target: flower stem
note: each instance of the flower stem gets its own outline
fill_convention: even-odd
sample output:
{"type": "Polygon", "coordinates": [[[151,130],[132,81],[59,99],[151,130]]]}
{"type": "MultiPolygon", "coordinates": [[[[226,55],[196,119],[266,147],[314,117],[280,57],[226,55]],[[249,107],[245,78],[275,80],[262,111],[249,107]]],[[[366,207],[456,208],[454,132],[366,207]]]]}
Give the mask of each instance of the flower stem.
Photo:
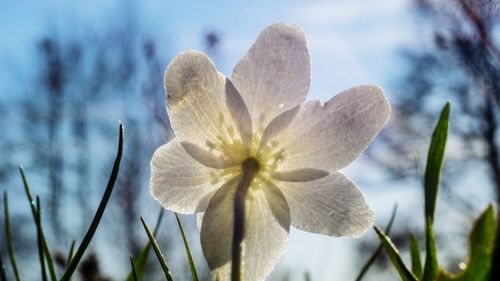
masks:
{"type": "Polygon", "coordinates": [[[237,187],[234,199],[234,222],[232,248],[232,258],[231,281],[241,281],[241,258],[242,246],[241,244],[244,238],[245,230],[245,201],[246,195],[256,174],[259,172],[259,162],[254,158],[249,158],[242,163],[242,177],[237,187]]]}

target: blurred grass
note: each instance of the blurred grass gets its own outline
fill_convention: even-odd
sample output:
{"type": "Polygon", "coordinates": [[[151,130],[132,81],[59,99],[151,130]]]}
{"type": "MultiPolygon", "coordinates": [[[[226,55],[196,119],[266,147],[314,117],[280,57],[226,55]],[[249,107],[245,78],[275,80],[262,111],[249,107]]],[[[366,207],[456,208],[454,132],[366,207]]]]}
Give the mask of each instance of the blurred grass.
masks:
{"type": "Polygon", "coordinates": [[[143,218],[141,216],[141,221],[149,239],[152,246],[155,252],[159,262],[164,272],[167,281],[173,281],[173,279],[169,268],[160,249],[158,244],[153,235],[149,227],[143,218]]]}

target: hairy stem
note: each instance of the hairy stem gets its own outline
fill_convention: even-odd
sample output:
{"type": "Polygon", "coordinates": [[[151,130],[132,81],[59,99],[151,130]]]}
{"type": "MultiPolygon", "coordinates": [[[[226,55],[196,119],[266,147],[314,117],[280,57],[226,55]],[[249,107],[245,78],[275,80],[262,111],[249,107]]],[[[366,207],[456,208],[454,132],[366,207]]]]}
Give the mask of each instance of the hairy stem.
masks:
{"type": "Polygon", "coordinates": [[[242,249],[241,244],[244,238],[245,230],[245,201],[246,195],[256,174],[259,172],[259,164],[257,160],[253,158],[249,158],[242,163],[242,177],[237,187],[234,199],[234,222],[232,248],[232,258],[231,281],[241,281],[241,255],[242,249]]]}

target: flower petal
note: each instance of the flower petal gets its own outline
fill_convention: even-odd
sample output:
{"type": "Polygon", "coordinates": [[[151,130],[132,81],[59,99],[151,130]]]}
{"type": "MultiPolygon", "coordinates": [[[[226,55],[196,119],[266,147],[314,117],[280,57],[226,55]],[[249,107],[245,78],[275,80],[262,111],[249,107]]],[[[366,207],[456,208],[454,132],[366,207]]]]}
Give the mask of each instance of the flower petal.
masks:
{"type": "Polygon", "coordinates": [[[202,225],[204,214],[204,212],[199,212],[201,213],[197,213],[196,220],[197,226],[199,231],[201,232],[202,225]]]}
{"type": "Polygon", "coordinates": [[[300,104],[305,100],[310,87],[311,77],[310,56],[305,35],[302,29],[296,25],[286,24],[274,24],[264,29],[256,41],[235,68],[232,75],[232,81],[242,96],[248,108],[253,121],[255,131],[263,130],[272,119],[280,113],[300,104]]]}
{"type": "Polygon", "coordinates": [[[319,101],[306,102],[295,116],[288,128],[274,138],[277,144],[274,149],[282,149],[283,160],[278,170],[285,171],[307,168],[319,169],[333,172],[346,166],[362,153],[387,121],[390,113],[390,107],[382,89],[374,86],[359,86],[342,92],[323,105],[319,101]]]}
{"type": "Polygon", "coordinates": [[[191,213],[203,211],[207,208],[210,198],[220,185],[215,184],[213,174],[216,170],[206,167],[191,157],[176,138],[173,140],[157,149],[153,156],[151,163],[151,168],[150,191],[152,195],[161,205],[170,210],[181,213],[191,213]]]}
{"type": "Polygon", "coordinates": [[[188,142],[181,142],[181,144],[187,153],[197,161],[207,167],[221,169],[226,168],[237,165],[241,163],[232,158],[225,155],[215,155],[209,151],[204,150],[200,148],[196,145],[192,143],[188,142]]]}
{"type": "Polygon", "coordinates": [[[172,126],[177,137],[182,141],[190,142],[199,148],[220,158],[229,157],[237,157],[243,153],[251,141],[251,134],[247,133],[252,131],[252,126],[248,111],[239,94],[225,76],[219,73],[211,61],[204,53],[196,51],[188,51],[178,56],[168,65],[164,80],[167,97],[167,108],[172,126]],[[237,143],[242,145],[233,145],[237,143]]]}
{"type": "MultiPolygon", "coordinates": [[[[266,186],[256,190],[250,189],[247,196],[246,207],[245,236],[243,242],[242,268],[243,280],[264,280],[278,262],[284,251],[288,235],[290,223],[290,215],[288,205],[281,191],[273,186],[266,186]]],[[[236,178],[226,184],[215,193],[203,217],[203,222],[201,228],[201,240],[203,252],[215,279],[222,281],[231,279],[231,257],[233,230],[233,216],[234,196],[239,178],[236,178]]]]}
{"type": "Polygon", "coordinates": [[[276,179],[281,181],[292,182],[302,182],[313,181],[324,177],[329,175],[329,173],[323,170],[314,169],[309,168],[299,169],[290,171],[282,172],[271,172],[272,177],[276,179]]]}
{"type": "Polygon", "coordinates": [[[328,176],[315,181],[299,183],[283,182],[275,182],[285,197],[289,205],[291,214],[292,225],[297,228],[305,231],[335,236],[343,236],[358,237],[364,233],[373,222],[373,212],[367,204],[362,193],[352,181],[339,172],[335,172],[328,176]]]}

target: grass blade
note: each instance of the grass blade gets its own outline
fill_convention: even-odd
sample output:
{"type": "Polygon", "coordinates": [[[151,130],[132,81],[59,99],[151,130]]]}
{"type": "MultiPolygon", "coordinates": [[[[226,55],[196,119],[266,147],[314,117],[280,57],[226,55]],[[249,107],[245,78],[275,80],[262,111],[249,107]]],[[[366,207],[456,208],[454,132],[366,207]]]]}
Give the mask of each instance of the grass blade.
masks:
{"type": "Polygon", "coordinates": [[[36,216],[35,220],[37,232],[37,234],[38,250],[40,263],[42,279],[43,281],[47,281],[48,280],[46,272],[44,253],[43,246],[43,242],[41,224],[41,211],[40,200],[38,196],[36,198],[36,216]]]}
{"type": "MultiPolygon", "coordinates": [[[[361,281],[364,276],[369,269],[374,263],[376,259],[382,250],[383,249],[383,245],[381,242],[380,244],[364,265],[355,280],[356,281],[361,281]]],[[[391,230],[397,211],[397,204],[395,204],[392,211],[390,219],[385,229],[385,233],[389,234],[391,230]]]]}
{"type": "Polygon", "coordinates": [[[403,281],[418,281],[418,280],[405,265],[402,260],[397,249],[391,241],[389,237],[381,230],[374,226],[374,228],[385,249],[389,256],[391,261],[398,272],[400,276],[403,281]]]}
{"type": "Polygon", "coordinates": [[[5,269],[5,264],[3,262],[2,255],[0,255],[0,281],[6,281],[8,280],[7,277],[5,269]]]}
{"type": "Polygon", "coordinates": [[[134,260],[132,256],[130,256],[131,269],[133,278],[134,281],[138,281],[138,278],[135,265],[134,262],[134,260]]]}
{"type": "Polygon", "coordinates": [[[21,280],[19,274],[16,261],[13,244],[12,235],[12,231],[10,222],[10,218],[8,200],[8,196],[6,191],[5,190],[3,195],[4,211],[5,233],[6,236],[8,253],[14,274],[16,280],[19,281],[21,280]]]}
{"type": "Polygon", "coordinates": [[[410,247],[411,255],[412,267],[412,271],[417,278],[422,278],[422,274],[423,274],[422,270],[422,266],[420,252],[420,247],[417,239],[415,235],[411,233],[410,240],[410,247]]]}
{"type": "MultiPolygon", "coordinates": [[[[468,243],[469,245],[467,263],[464,270],[456,274],[450,274],[442,270],[438,276],[437,281],[486,281],[491,276],[490,273],[493,268],[499,266],[492,263],[496,231],[497,226],[496,225],[495,212],[493,206],[489,205],[486,209],[475,221],[472,230],[469,235],[468,243]]],[[[495,281],[499,279],[491,279],[495,281]]]]}
{"type": "Polygon", "coordinates": [[[433,224],[428,220],[426,224],[426,234],[425,232],[426,238],[425,242],[426,244],[426,256],[423,275],[422,280],[425,281],[431,281],[435,280],[438,273],[439,267],[437,259],[437,254],[435,238],[433,227],[433,224]]]}
{"type": "Polygon", "coordinates": [[[169,281],[173,281],[173,279],[170,271],[158,245],[149,227],[142,217],[141,216],[141,221],[148,236],[150,240],[152,246],[155,252],[160,263],[165,274],[166,279],[169,281]]]}
{"type": "Polygon", "coordinates": [[[304,280],[307,281],[312,281],[312,278],[310,272],[305,272],[304,276],[304,280]]]}
{"type": "Polygon", "coordinates": [[[437,195],[438,192],[440,179],[447,139],[449,125],[450,109],[450,105],[448,102],[444,107],[441,113],[440,118],[434,130],[431,141],[428,153],[424,184],[425,194],[425,212],[426,218],[429,218],[431,223],[433,222],[437,195]]]}
{"type": "Polygon", "coordinates": [[[497,211],[496,233],[495,241],[493,250],[492,259],[492,263],[493,265],[490,274],[489,281],[491,281],[500,280],[500,266],[496,266],[500,264],[500,210],[497,211]]]}
{"type": "Polygon", "coordinates": [[[100,222],[115,185],[116,180],[118,175],[123,149],[123,137],[124,131],[123,124],[119,124],[119,141],[117,153],[113,166],[112,172],[108,181],[107,186],[100,203],[95,215],[90,225],[88,230],[83,239],[75,255],[66,269],[60,281],[68,281],[71,277],[83,256],[93,237],[95,233],[100,222]]]}
{"type": "MultiPolygon", "coordinates": [[[[138,280],[142,280],[143,273],[144,273],[149,255],[151,248],[151,244],[149,240],[148,239],[148,243],[143,247],[138,256],[135,260],[134,262],[138,280]]],[[[154,237],[156,237],[160,227],[164,213],[165,209],[161,208],[160,209],[160,213],[159,213],[153,233],[154,237]]],[[[133,276],[133,272],[130,272],[127,276],[126,281],[134,281],[133,276]]]]}
{"type": "MultiPolygon", "coordinates": [[[[48,267],[50,275],[52,281],[57,281],[56,273],[53,261],[49,247],[44,234],[42,225],[40,219],[39,228],[42,250],[44,255],[47,262],[48,267]]],[[[33,219],[38,228],[37,218],[38,214],[38,210],[35,206],[35,202],[32,195],[27,178],[24,171],[24,169],[20,164],[19,169],[23,183],[26,195],[29,202],[32,214],[33,219]]]]}
{"type": "MultiPolygon", "coordinates": [[[[68,254],[66,263],[66,267],[69,266],[70,263],[73,257],[74,253],[75,245],[76,245],[76,241],[74,239],[71,244],[70,249],[68,254]]],[[[71,277],[67,280],[71,281],[72,278],[71,277]]]]}
{"type": "Polygon", "coordinates": [[[66,265],[67,267],[70,263],[71,259],[72,259],[74,254],[74,250],[76,242],[74,239],[71,244],[69,252],[67,258],[66,265]]]}
{"type": "Polygon", "coordinates": [[[193,281],[199,281],[197,273],[193,260],[190,249],[189,244],[184,231],[178,215],[177,213],[174,213],[176,218],[177,223],[182,236],[185,248],[186,253],[189,263],[192,275],[192,277],[193,281]]]}
{"type": "Polygon", "coordinates": [[[433,223],[436,204],[436,200],[438,192],[441,173],[444,157],[449,126],[450,110],[450,105],[448,102],[441,112],[439,120],[434,130],[429,148],[425,173],[424,186],[425,199],[426,243],[426,256],[424,268],[423,279],[425,281],[434,281],[438,273],[439,267],[437,258],[435,241],[433,229],[433,223]]]}

